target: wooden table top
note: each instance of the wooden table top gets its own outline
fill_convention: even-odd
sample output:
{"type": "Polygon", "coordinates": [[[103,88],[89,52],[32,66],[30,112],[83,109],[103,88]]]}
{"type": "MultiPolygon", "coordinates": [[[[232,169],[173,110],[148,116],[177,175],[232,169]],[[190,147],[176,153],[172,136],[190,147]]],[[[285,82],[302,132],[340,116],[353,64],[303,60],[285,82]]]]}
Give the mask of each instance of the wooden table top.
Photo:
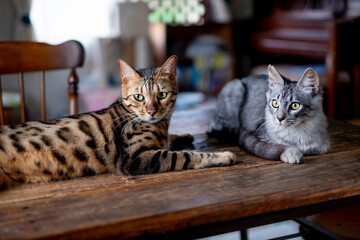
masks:
{"type": "Polygon", "coordinates": [[[332,151],[326,155],[305,157],[302,164],[295,165],[274,161],[265,160],[246,154],[237,147],[220,143],[214,139],[208,139],[205,133],[212,110],[195,110],[179,111],[174,114],[170,127],[170,133],[192,133],[195,137],[194,146],[196,150],[233,150],[243,162],[229,167],[224,167],[137,176],[119,176],[108,174],[59,182],[26,185],[0,192],[0,239],[17,239],[62,238],[71,239],[108,238],[115,237],[122,238],[141,237],[157,239],[183,239],[190,236],[196,237],[236,230],[316,213],[329,209],[360,202],[360,127],[330,120],[330,132],[332,144],[332,151]]]}

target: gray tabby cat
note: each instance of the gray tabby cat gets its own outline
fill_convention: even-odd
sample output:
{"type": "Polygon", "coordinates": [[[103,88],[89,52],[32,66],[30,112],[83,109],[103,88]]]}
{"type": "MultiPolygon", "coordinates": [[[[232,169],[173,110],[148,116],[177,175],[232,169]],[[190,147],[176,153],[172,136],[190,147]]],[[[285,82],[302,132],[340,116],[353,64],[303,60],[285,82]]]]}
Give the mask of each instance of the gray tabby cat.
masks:
{"type": "Polygon", "coordinates": [[[273,160],[280,160],[290,163],[299,163],[304,155],[325,154],[330,148],[330,142],[327,130],[327,120],[322,107],[322,92],[319,86],[319,78],[316,72],[311,68],[306,69],[299,81],[291,81],[280,74],[275,67],[268,65],[268,75],[254,75],[228,83],[219,94],[215,116],[211,121],[208,132],[210,136],[222,137],[227,136],[235,137],[235,141],[246,151],[260,157],[273,160]]]}

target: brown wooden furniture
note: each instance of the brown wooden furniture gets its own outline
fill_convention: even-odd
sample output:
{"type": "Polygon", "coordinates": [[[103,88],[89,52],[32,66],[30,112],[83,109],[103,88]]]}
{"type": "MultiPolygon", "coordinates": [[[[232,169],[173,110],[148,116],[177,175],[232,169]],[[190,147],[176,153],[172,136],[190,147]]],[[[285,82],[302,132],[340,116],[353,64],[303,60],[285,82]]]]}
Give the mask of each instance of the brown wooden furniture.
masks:
{"type": "Polygon", "coordinates": [[[234,166],[136,176],[117,176],[113,174],[107,174],[91,177],[51,183],[26,185],[0,192],[0,239],[21,239],[25,238],[38,239],[50,238],[69,239],[104,239],[114,237],[121,239],[135,237],[150,239],[187,239],[222,233],[309,215],[354,204],[360,202],[360,127],[332,120],[329,128],[332,144],[330,153],[320,156],[306,156],[301,164],[295,165],[261,159],[247,154],[238,148],[207,138],[205,132],[213,111],[195,109],[175,112],[170,125],[170,132],[174,134],[191,133],[195,136],[194,149],[199,150],[220,151],[227,150],[234,151],[243,162],[234,166]]]}
{"type": "Polygon", "coordinates": [[[4,125],[4,113],[2,104],[1,89],[1,75],[19,73],[19,89],[21,100],[21,118],[22,122],[26,121],[23,76],[25,72],[41,71],[41,87],[40,91],[41,101],[41,119],[45,120],[46,116],[45,111],[45,71],[59,69],[72,69],[68,79],[69,89],[68,88],[69,102],[69,115],[75,114],[78,112],[77,99],[77,90],[78,78],[74,69],[83,65],[84,57],[84,50],[81,44],[76,41],[68,41],[58,45],[50,45],[45,43],[33,42],[0,42],[0,124],[4,125]]]}
{"type": "MultiPolygon", "coordinates": [[[[360,100],[358,92],[358,87],[360,80],[356,66],[359,60],[354,57],[359,51],[358,45],[354,39],[354,32],[358,31],[359,25],[356,21],[360,16],[349,16],[347,13],[347,0],[327,0],[323,1],[313,0],[300,1],[278,0],[273,0],[274,4],[270,7],[271,12],[268,16],[260,18],[260,22],[256,30],[252,33],[251,40],[252,47],[257,53],[253,59],[259,60],[272,63],[279,61],[283,63],[297,63],[304,64],[324,63],[326,66],[326,72],[327,80],[325,85],[327,104],[327,115],[330,117],[344,118],[343,114],[349,109],[339,111],[339,109],[345,107],[340,104],[339,91],[339,81],[338,76],[340,68],[349,71],[355,91],[350,94],[345,94],[348,99],[346,104],[352,104],[354,108],[350,110],[357,114],[360,100]],[[354,97],[349,99],[349,95],[354,97]]],[[[262,2],[257,1],[261,7],[262,2]]]]}
{"type": "MultiPolygon", "coordinates": [[[[318,226],[331,232],[345,239],[352,240],[356,240],[360,239],[360,204],[356,205],[345,208],[328,211],[323,213],[308,217],[306,219],[314,223],[318,226]]],[[[316,239],[314,238],[304,238],[307,240],[316,239]]]]}

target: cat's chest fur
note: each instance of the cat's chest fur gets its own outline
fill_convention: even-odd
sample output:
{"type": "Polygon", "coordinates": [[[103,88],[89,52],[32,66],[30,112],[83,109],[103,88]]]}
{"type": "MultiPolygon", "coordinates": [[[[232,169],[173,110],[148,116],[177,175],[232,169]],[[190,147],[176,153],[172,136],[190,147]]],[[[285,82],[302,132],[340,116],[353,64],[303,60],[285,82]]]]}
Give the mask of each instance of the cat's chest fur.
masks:
{"type": "Polygon", "coordinates": [[[322,139],[327,130],[326,129],[326,117],[322,114],[317,114],[303,123],[296,126],[287,127],[279,124],[275,121],[273,116],[269,112],[268,110],[265,110],[265,117],[266,121],[265,126],[267,134],[267,141],[277,144],[284,145],[288,145],[297,147],[300,151],[304,152],[308,152],[312,148],[320,147],[322,143],[326,143],[327,139],[322,139]]]}
{"type": "Polygon", "coordinates": [[[120,132],[121,142],[124,147],[125,151],[133,152],[139,143],[144,147],[152,148],[156,149],[157,148],[163,149],[168,147],[168,131],[169,121],[165,119],[164,120],[153,124],[145,122],[133,122],[129,121],[127,125],[123,125],[122,129],[120,132]]]}

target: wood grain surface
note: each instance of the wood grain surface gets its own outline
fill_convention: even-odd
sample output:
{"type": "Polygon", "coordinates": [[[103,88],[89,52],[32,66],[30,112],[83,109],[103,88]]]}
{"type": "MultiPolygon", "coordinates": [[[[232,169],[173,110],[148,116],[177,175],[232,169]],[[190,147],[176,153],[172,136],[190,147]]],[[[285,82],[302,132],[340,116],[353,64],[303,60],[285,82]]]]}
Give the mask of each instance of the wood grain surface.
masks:
{"type": "Polygon", "coordinates": [[[215,226],[219,224],[225,226],[227,222],[265,215],[272,221],[277,221],[276,214],[286,211],[288,218],[297,217],[303,209],[312,206],[313,212],[322,211],[322,205],[344,199],[354,199],[358,201],[360,194],[360,127],[355,126],[336,121],[330,121],[332,148],[331,152],[322,156],[306,156],[301,164],[295,165],[261,159],[247,154],[237,147],[228,145],[213,139],[208,139],[205,133],[212,112],[208,110],[202,111],[196,109],[189,111],[175,112],[169,131],[178,134],[191,132],[195,135],[194,150],[224,151],[229,150],[235,152],[242,162],[234,166],[136,176],[118,176],[114,174],[107,174],[86,178],[43,184],[30,184],[0,192],[0,239],[42,239],[47,238],[70,239],[90,239],[148,237],[153,234],[158,237],[167,232],[195,229],[202,226],[215,226]]]}

